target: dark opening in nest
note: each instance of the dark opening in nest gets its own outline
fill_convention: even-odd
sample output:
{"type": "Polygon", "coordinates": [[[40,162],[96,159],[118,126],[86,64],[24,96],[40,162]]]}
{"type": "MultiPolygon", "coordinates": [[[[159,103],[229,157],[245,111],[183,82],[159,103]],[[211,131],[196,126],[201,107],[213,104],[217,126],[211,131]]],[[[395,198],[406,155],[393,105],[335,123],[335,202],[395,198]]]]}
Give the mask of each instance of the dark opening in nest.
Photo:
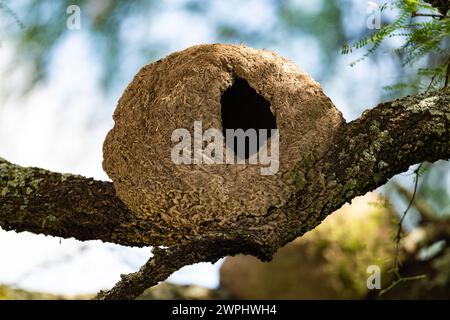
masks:
{"type": "Polygon", "coordinates": [[[227,148],[233,149],[238,158],[244,159],[248,159],[252,154],[256,153],[271,135],[271,129],[276,129],[276,124],[275,117],[270,109],[270,102],[260,95],[250,86],[246,80],[237,78],[234,82],[232,86],[227,89],[223,94],[221,98],[221,103],[222,125],[224,135],[227,148]],[[256,129],[257,144],[251,148],[248,137],[245,138],[245,148],[238,150],[238,141],[237,136],[227,140],[226,129],[241,129],[245,131],[249,129],[256,129]],[[259,129],[266,129],[267,135],[265,136],[260,134],[259,129]]]}

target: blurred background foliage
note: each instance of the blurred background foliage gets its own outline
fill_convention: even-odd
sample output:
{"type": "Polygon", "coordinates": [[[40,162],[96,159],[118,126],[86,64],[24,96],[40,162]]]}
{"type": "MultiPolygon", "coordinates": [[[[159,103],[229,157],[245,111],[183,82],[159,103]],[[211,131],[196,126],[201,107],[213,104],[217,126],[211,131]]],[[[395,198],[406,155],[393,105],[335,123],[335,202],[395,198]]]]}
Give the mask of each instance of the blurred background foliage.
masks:
{"type": "MultiPolygon", "coordinates": [[[[430,78],[437,74],[433,85],[439,85],[443,80],[448,62],[450,19],[433,19],[429,17],[411,16],[419,10],[426,14],[435,11],[431,4],[417,0],[383,2],[379,4],[383,19],[381,30],[373,30],[354,23],[355,16],[361,16],[361,5],[352,0],[319,0],[314,3],[291,0],[266,0],[259,8],[256,1],[231,1],[226,6],[217,1],[197,0],[173,1],[157,1],[79,0],[45,1],[0,1],[3,35],[14,42],[16,49],[10,72],[18,65],[29,67],[23,89],[25,93],[48,76],[50,63],[55,49],[72,31],[65,27],[69,6],[76,5],[81,8],[83,26],[81,31],[88,37],[89,44],[101,71],[100,82],[103,90],[119,90],[129,78],[128,70],[122,70],[124,65],[133,70],[170,52],[171,47],[166,38],[152,37],[153,32],[158,32],[159,15],[165,7],[183,12],[192,20],[207,20],[210,26],[210,38],[218,42],[243,43],[253,47],[278,48],[300,38],[309,40],[319,47],[321,67],[312,75],[321,83],[328,80],[336,70],[341,52],[347,53],[367,46],[368,51],[362,57],[370,56],[373,61],[381,62],[380,57],[389,53],[398,61],[396,70],[391,70],[402,81],[385,87],[390,90],[423,89],[426,85],[420,81],[425,77],[430,78]],[[253,16],[233,16],[232,7],[250,4],[248,14],[263,16],[255,20],[253,16]],[[402,38],[399,42],[391,38],[402,38]]],[[[370,9],[370,5],[365,4],[362,9],[370,9]]]]}
{"type": "MultiPolygon", "coordinates": [[[[65,27],[67,18],[66,9],[71,5],[78,5],[82,10],[82,32],[86,34],[102,70],[102,84],[105,91],[114,88],[122,80],[120,67],[129,59],[133,59],[135,65],[140,66],[153,60],[167,53],[170,46],[167,41],[152,38],[149,31],[152,27],[158,32],[158,25],[153,26],[151,22],[165,8],[171,6],[189,15],[193,20],[198,19],[211,20],[212,37],[216,42],[243,43],[250,46],[269,48],[279,47],[298,38],[309,38],[319,46],[320,61],[323,67],[314,75],[319,82],[325,81],[336,68],[342,46],[346,43],[353,43],[369,35],[373,31],[366,28],[353,27],[348,23],[350,15],[362,14],[354,12],[355,1],[347,0],[308,1],[307,5],[301,1],[283,0],[267,0],[258,8],[257,1],[230,1],[230,5],[224,5],[216,1],[198,0],[176,1],[162,1],[145,0],[129,1],[107,0],[64,0],[60,1],[38,0],[22,1],[0,1],[0,13],[3,21],[4,35],[12,40],[16,47],[16,54],[10,67],[27,65],[29,69],[26,89],[32,88],[37,82],[45,80],[55,47],[69,35],[71,30],[65,27]],[[268,20],[254,23],[254,17],[238,16],[234,17],[229,14],[233,6],[245,6],[250,4],[254,10],[246,14],[261,15],[268,20]],[[260,10],[271,12],[257,12],[260,10]]],[[[383,24],[389,24],[394,17],[387,16],[383,24]]],[[[373,59],[384,53],[375,52],[373,59]]]]}
{"type": "MultiPolygon", "coordinates": [[[[98,121],[109,121],[114,103],[139,68],[172,52],[198,42],[242,43],[254,47],[275,50],[295,61],[321,83],[327,93],[343,112],[348,121],[354,119],[366,108],[381,101],[443,85],[450,60],[450,19],[436,16],[449,14],[442,7],[432,6],[435,1],[428,2],[412,0],[379,2],[378,6],[381,10],[381,30],[370,30],[366,25],[372,3],[356,0],[281,0],[247,1],[167,0],[163,1],[73,0],[26,0],[0,1],[0,62],[7,66],[2,69],[0,88],[2,103],[8,99],[20,100],[45,87],[55,70],[55,61],[61,58],[61,47],[73,37],[81,37],[89,52],[88,58],[94,67],[85,77],[94,79],[97,92],[104,97],[105,107],[96,108],[88,120],[98,126],[98,121]],[[70,30],[65,26],[69,14],[66,10],[71,4],[81,7],[81,30],[70,30]],[[2,55],[3,43],[13,50],[13,55],[2,55]],[[351,71],[346,71],[353,62],[358,62],[351,71]],[[359,76],[350,77],[352,71],[359,76]]],[[[450,216],[449,163],[442,161],[427,167],[420,176],[418,196],[426,201],[436,217],[446,219],[450,216]]],[[[397,177],[380,190],[392,204],[399,215],[410,200],[399,190],[398,184],[411,191],[414,183],[414,166],[410,171],[397,177]]],[[[424,218],[414,206],[406,225],[407,230],[413,229],[424,218]]],[[[86,57],[69,56],[63,63],[70,64],[86,57]]]]}

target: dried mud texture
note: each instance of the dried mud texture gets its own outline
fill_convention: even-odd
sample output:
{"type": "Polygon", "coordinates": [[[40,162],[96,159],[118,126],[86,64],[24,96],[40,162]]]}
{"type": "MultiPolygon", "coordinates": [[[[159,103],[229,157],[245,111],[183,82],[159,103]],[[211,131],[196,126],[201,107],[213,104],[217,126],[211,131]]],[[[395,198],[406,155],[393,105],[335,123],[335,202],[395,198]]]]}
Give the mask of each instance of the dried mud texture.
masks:
{"type": "Polygon", "coordinates": [[[114,114],[115,125],[105,139],[103,167],[113,181],[117,194],[124,203],[141,218],[152,222],[157,228],[148,232],[166,233],[161,245],[171,245],[181,240],[210,235],[245,238],[254,243],[261,244],[278,242],[277,230],[287,230],[289,222],[300,217],[301,212],[295,212],[295,195],[305,187],[308,172],[328,149],[337,128],[344,123],[342,116],[316,82],[294,64],[273,52],[234,45],[213,44],[196,46],[174,53],[163,59],[143,67],[128,86],[120,100],[114,114]],[[172,132],[179,128],[186,128],[194,138],[193,121],[202,121],[203,131],[213,127],[222,130],[221,109],[221,96],[237,78],[244,79],[260,95],[270,102],[270,108],[275,117],[280,136],[279,169],[275,175],[261,175],[259,164],[227,164],[175,165],[171,159],[171,150],[176,143],[171,141],[172,132]]]}

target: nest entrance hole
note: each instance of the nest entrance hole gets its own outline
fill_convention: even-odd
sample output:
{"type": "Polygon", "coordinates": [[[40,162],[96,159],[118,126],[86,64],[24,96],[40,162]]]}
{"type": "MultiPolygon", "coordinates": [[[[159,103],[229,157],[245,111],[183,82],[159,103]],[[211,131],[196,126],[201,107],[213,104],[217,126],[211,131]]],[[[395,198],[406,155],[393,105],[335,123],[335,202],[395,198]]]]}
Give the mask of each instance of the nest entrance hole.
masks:
{"type": "Polygon", "coordinates": [[[247,159],[259,150],[271,136],[271,129],[276,129],[276,122],[275,117],[271,110],[269,101],[256,92],[248,83],[245,79],[236,78],[233,84],[221,95],[221,108],[223,135],[224,135],[226,147],[234,151],[237,156],[242,159],[247,159]],[[246,136],[244,152],[238,149],[238,140],[236,136],[227,140],[226,129],[241,129],[245,131],[249,129],[255,129],[257,138],[256,148],[250,148],[250,139],[246,136]],[[265,129],[267,133],[266,136],[260,134],[259,129],[265,129]]]}

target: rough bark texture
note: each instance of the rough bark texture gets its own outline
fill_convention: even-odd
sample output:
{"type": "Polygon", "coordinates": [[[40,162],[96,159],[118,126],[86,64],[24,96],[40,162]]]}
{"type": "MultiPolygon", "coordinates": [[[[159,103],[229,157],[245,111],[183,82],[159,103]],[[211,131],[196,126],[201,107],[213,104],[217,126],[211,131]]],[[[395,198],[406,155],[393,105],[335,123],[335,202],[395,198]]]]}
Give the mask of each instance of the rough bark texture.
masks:
{"type": "Polygon", "coordinates": [[[381,104],[375,108],[366,111],[360,118],[341,127],[336,137],[334,144],[320,164],[323,175],[327,184],[328,200],[322,211],[326,214],[355,197],[384,184],[389,179],[396,174],[406,171],[411,165],[425,161],[433,162],[437,160],[450,158],[450,87],[439,91],[411,96],[381,104]]]}
{"type": "MultiPolygon", "coordinates": [[[[251,254],[263,259],[270,259],[273,253],[284,244],[318,225],[326,216],[353,198],[384,184],[390,177],[405,170],[411,165],[426,160],[430,162],[450,158],[450,88],[408,97],[385,103],[365,112],[359,119],[341,126],[338,130],[332,146],[322,158],[313,160],[315,164],[310,171],[300,174],[305,176],[305,185],[296,196],[291,208],[269,210],[267,223],[278,227],[279,236],[262,245],[249,237],[235,237],[231,234],[224,234],[219,230],[200,239],[193,239],[166,250],[157,250],[154,257],[137,273],[124,277],[110,292],[100,294],[100,298],[134,298],[146,287],[163,280],[172,272],[183,266],[203,261],[214,261],[225,255],[241,253],[251,254]],[[277,219],[286,219],[280,223],[277,219]]],[[[22,168],[0,159],[0,226],[6,230],[26,231],[64,237],[74,237],[81,240],[96,239],[128,245],[151,245],[158,242],[155,236],[151,237],[145,232],[153,227],[147,222],[139,219],[115,196],[115,192],[110,183],[96,181],[78,176],[64,175],[34,168],[22,168]]],[[[241,228],[247,228],[246,221],[241,228]]],[[[159,236],[164,237],[162,230],[159,236]]]]}
{"type": "Polygon", "coordinates": [[[340,190],[341,195],[344,191],[347,197],[354,197],[356,193],[366,192],[384,183],[395,174],[406,170],[409,166],[426,160],[432,162],[437,160],[450,158],[450,88],[437,92],[417,95],[381,104],[375,108],[367,111],[358,119],[342,127],[335,140],[334,148],[329,151],[327,156],[324,160],[327,176],[335,176],[338,182],[345,185],[353,179],[357,182],[355,187],[348,192],[345,188],[340,190]]]}
{"type": "Polygon", "coordinates": [[[112,183],[103,181],[99,181],[77,175],[57,173],[38,168],[26,168],[11,163],[0,157],[0,227],[6,230],[13,230],[18,232],[27,231],[34,233],[68,238],[73,237],[79,240],[99,240],[132,246],[145,246],[151,244],[154,239],[148,238],[144,228],[152,228],[144,221],[139,221],[135,216],[116,196],[112,183]]]}

